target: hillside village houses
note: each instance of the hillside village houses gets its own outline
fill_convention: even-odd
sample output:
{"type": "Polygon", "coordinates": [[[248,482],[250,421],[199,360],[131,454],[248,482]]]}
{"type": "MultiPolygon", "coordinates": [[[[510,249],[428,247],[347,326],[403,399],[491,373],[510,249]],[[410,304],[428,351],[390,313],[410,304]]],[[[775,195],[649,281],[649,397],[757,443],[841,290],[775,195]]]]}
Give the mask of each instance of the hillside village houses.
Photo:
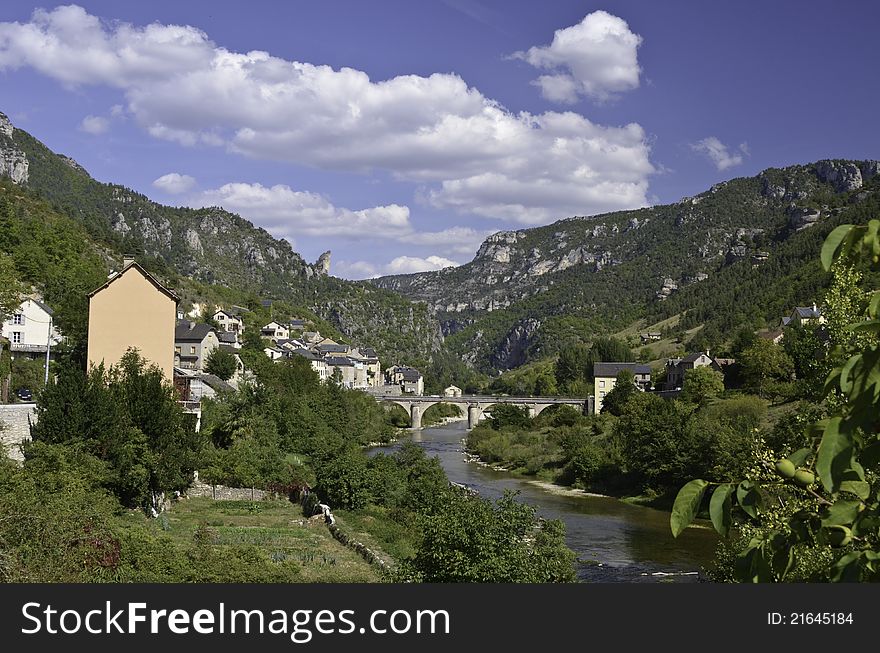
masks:
{"type": "Polygon", "coordinates": [[[189,370],[204,371],[207,360],[213,351],[221,345],[219,339],[213,328],[207,324],[200,324],[185,320],[177,322],[174,334],[175,367],[189,370]]]}
{"type": "Polygon", "coordinates": [[[219,309],[212,315],[213,319],[219,326],[221,330],[228,332],[240,334],[244,332],[244,323],[240,312],[236,312],[232,310],[219,309]]]}
{"type": "Polygon", "coordinates": [[[682,358],[672,358],[667,360],[666,365],[666,378],[665,389],[672,390],[680,389],[683,384],[685,375],[688,370],[694,369],[699,367],[710,366],[714,371],[723,372],[721,364],[707,352],[699,352],[690,354],[682,358]]]}

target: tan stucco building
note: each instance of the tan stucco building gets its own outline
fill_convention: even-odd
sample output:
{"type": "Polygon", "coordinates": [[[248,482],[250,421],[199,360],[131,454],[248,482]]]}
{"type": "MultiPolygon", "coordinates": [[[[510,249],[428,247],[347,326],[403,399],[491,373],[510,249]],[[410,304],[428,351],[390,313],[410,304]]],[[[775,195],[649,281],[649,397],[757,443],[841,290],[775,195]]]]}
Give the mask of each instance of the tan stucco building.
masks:
{"type": "Polygon", "coordinates": [[[117,364],[129,348],[136,348],[142,357],[162,370],[169,382],[173,380],[174,352],[174,343],[178,298],[173,292],[163,286],[136,262],[127,260],[122,271],[113,275],[100,287],[89,294],[88,360],[90,366],[102,363],[107,367],[117,364]]]}

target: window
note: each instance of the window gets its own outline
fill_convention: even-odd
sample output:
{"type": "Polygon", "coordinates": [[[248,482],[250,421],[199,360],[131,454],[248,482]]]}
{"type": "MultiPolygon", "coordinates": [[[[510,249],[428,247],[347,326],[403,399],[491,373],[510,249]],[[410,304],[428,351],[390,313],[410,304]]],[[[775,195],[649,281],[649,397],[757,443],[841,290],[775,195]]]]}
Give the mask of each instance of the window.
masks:
{"type": "Polygon", "coordinates": [[[602,391],[600,393],[600,398],[604,398],[606,396],[606,392],[602,391]]]}
{"type": "Polygon", "coordinates": [[[600,380],[599,382],[599,386],[600,388],[604,388],[605,386],[605,382],[604,380],[600,380]]]}
{"type": "Polygon", "coordinates": [[[219,321],[223,321],[225,320],[225,316],[223,314],[219,314],[217,317],[218,322],[219,321]]]}
{"type": "Polygon", "coordinates": [[[181,354],[181,346],[175,346],[175,353],[177,354],[181,354]]]}
{"type": "Polygon", "coordinates": [[[12,332],[12,338],[11,340],[13,344],[20,344],[22,341],[22,332],[19,332],[15,331],[17,332],[12,332]]]}
{"type": "Polygon", "coordinates": [[[193,344],[190,348],[190,354],[196,354],[196,346],[194,345],[193,344]]]}
{"type": "Polygon", "coordinates": [[[24,323],[24,318],[23,314],[19,313],[13,315],[12,322],[13,325],[23,325],[24,323]]]}

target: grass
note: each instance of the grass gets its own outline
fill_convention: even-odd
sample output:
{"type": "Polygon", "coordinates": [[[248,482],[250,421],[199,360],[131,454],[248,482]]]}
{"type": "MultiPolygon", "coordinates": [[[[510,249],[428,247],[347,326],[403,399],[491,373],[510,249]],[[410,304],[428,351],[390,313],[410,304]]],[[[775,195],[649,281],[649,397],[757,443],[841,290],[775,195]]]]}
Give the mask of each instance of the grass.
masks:
{"type": "Polygon", "coordinates": [[[304,524],[299,506],[282,500],[244,501],[216,501],[206,498],[194,498],[176,502],[169,512],[149,522],[156,535],[165,535],[183,545],[191,543],[199,526],[207,526],[211,535],[211,545],[221,550],[236,545],[249,545],[257,547],[275,562],[294,560],[301,568],[301,581],[308,583],[381,582],[380,573],[353,551],[335,540],[321,521],[309,521],[304,524]]]}
{"type": "Polygon", "coordinates": [[[387,508],[371,505],[357,512],[345,511],[334,512],[339,526],[347,533],[355,539],[360,541],[388,562],[405,560],[415,556],[415,535],[414,530],[392,519],[387,508]]]}

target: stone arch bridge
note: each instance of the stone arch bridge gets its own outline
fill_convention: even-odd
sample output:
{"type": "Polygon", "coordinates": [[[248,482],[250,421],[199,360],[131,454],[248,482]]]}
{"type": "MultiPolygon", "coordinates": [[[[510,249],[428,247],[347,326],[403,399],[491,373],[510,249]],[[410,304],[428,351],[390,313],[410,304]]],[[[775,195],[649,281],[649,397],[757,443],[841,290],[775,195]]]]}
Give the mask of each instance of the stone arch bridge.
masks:
{"type": "Polygon", "coordinates": [[[573,406],[586,414],[590,412],[589,400],[566,397],[534,397],[488,396],[466,395],[451,397],[435,395],[421,396],[376,396],[381,403],[399,405],[410,414],[412,430],[421,429],[422,417],[427,409],[436,404],[441,403],[454,404],[467,409],[468,429],[473,428],[483,416],[484,411],[494,405],[503,404],[510,404],[527,407],[530,417],[534,417],[550,406],[565,405],[573,406]]]}

